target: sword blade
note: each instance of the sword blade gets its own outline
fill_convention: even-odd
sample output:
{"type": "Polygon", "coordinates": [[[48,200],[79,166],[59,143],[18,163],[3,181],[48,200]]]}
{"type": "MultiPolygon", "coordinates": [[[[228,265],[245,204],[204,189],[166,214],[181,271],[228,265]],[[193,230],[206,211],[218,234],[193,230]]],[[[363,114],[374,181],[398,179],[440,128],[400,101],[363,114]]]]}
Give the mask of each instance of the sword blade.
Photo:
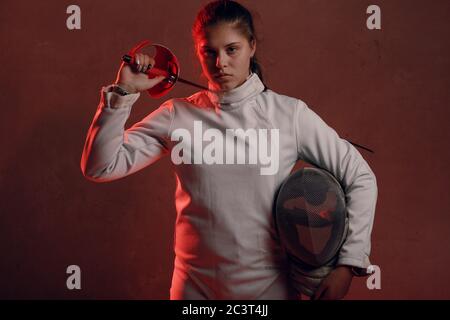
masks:
{"type": "Polygon", "coordinates": [[[201,89],[208,90],[209,92],[209,88],[206,87],[195,83],[179,77],[177,80],[177,81],[196,87],[201,89]]]}

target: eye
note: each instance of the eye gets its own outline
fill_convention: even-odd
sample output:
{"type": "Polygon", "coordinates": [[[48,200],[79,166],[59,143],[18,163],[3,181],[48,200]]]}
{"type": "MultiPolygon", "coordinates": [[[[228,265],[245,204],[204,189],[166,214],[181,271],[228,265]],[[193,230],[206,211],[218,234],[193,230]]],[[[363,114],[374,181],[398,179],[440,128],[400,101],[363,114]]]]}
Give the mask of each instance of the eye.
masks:
{"type": "Polygon", "coordinates": [[[208,49],[204,49],[202,52],[202,55],[206,57],[214,56],[215,54],[216,53],[212,50],[208,49]]]}
{"type": "Polygon", "coordinates": [[[233,53],[234,53],[238,50],[237,49],[236,47],[229,47],[228,50],[228,52],[233,53]]]}

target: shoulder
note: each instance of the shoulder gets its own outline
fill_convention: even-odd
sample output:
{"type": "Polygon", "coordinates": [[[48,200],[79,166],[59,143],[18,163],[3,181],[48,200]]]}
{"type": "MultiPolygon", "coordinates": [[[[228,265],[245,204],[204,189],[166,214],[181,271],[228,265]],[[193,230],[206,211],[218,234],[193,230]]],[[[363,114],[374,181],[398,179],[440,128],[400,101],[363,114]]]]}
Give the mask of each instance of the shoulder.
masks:
{"type": "Polygon", "coordinates": [[[209,102],[204,91],[200,91],[186,97],[178,97],[172,98],[163,103],[168,107],[171,108],[171,111],[183,109],[188,108],[192,109],[193,108],[199,108],[201,109],[209,107],[209,102]]]}
{"type": "Polygon", "coordinates": [[[283,94],[278,93],[270,89],[267,89],[258,96],[257,101],[262,107],[268,111],[275,108],[276,112],[283,112],[291,115],[307,107],[307,105],[305,101],[299,98],[290,96],[283,94]]]}

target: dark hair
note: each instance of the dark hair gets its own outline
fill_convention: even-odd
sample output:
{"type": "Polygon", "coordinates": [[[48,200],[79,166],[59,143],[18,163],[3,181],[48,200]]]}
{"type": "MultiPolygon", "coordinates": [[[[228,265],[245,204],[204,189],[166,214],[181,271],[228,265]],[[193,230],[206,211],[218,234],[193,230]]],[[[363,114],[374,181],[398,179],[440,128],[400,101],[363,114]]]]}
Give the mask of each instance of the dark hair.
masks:
{"type": "MultiPolygon", "coordinates": [[[[253,40],[258,41],[254,27],[252,15],[249,10],[237,2],[230,0],[216,0],[205,5],[198,13],[192,28],[192,36],[195,41],[200,36],[204,34],[204,29],[210,26],[216,25],[222,22],[235,23],[237,27],[248,40],[250,44],[253,40]]],[[[264,82],[262,71],[262,69],[257,59],[256,54],[254,54],[250,61],[250,68],[252,72],[256,73],[264,84],[264,91],[268,89],[264,82]]]]}

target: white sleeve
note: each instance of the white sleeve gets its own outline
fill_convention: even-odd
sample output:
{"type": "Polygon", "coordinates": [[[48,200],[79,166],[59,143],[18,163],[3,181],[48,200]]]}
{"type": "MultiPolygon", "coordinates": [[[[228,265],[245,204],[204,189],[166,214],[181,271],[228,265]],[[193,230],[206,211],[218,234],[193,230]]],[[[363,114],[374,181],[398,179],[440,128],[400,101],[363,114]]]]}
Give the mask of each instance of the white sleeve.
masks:
{"type": "Polygon", "coordinates": [[[115,180],[129,175],[155,162],[169,152],[169,132],[173,114],[170,100],[166,101],[157,109],[128,129],[123,128],[129,117],[133,105],[139,97],[140,93],[131,94],[123,96],[113,92],[109,92],[111,86],[106,86],[101,89],[101,99],[91,125],[88,131],[81,159],[81,169],[84,176],[90,180],[97,182],[105,182],[115,180]]]}
{"type": "Polygon", "coordinates": [[[346,198],[346,205],[349,218],[349,230],[339,254],[338,265],[345,265],[366,268],[370,265],[369,257],[371,248],[371,235],[376,206],[378,192],[376,178],[368,164],[356,148],[349,142],[339,137],[335,130],[327,125],[321,118],[302,101],[298,100],[296,112],[296,130],[298,153],[299,158],[315,166],[326,170],[336,177],[343,188],[346,198]]]}

